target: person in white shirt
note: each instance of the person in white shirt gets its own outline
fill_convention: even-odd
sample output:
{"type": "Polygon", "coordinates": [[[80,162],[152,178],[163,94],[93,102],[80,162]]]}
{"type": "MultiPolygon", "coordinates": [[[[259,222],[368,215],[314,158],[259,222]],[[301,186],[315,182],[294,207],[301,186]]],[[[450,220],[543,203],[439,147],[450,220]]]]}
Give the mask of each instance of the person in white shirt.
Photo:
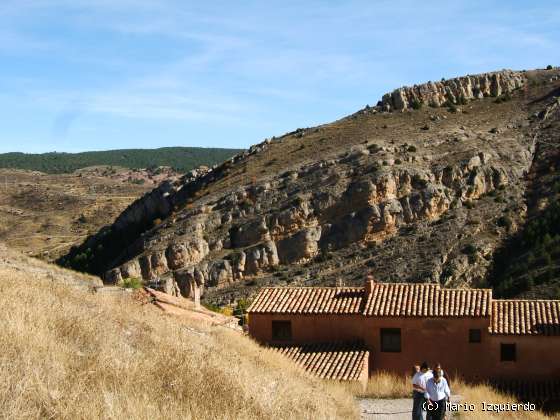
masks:
{"type": "Polygon", "coordinates": [[[433,377],[427,380],[426,385],[426,391],[425,396],[428,400],[426,407],[427,407],[427,420],[443,420],[445,417],[446,407],[446,403],[449,399],[451,395],[447,380],[442,375],[442,370],[433,370],[433,377]]]}
{"type": "Polygon", "coordinates": [[[432,377],[432,373],[430,370],[427,362],[423,362],[420,367],[420,371],[416,373],[413,377],[412,381],[413,389],[413,401],[412,420],[423,420],[423,415],[425,410],[426,396],[425,398],[427,381],[432,377]]]}

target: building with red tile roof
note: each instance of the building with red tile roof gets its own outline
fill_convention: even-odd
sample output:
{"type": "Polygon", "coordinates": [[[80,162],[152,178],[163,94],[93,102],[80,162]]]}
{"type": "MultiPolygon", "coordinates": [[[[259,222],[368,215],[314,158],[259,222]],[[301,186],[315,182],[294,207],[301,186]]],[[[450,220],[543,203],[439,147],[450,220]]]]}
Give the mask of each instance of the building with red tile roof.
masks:
{"type": "Polygon", "coordinates": [[[369,359],[369,353],[362,342],[329,343],[320,343],[297,345],[287,345],[275,347],[275,350],[291,359],[310,373],[323,379],[359,381],[366,382],[369,375],[368,363],[369,359]]]}
{"type": "Polygon", "coordinates": [[[410,372],[411,366],[426,360],[432,363],[440,362],[449,374],[455,373],[472,380],[516,381],[525,382],[535,380],[546,381],[560,379],[560,300],[493,300],[491,289],[447,289],[435,284],[378,283],[369,278],[363,287],[282,287],[262,288],[248,309],[250,335],[260,342],[277,348],[310,371],[336,379],[360,379],[353,375],[348,376],[345,372],[356,372],[360,367],[369,371],[382,370],[402,374],[410,372]],[[329,348],[341,348],[345,343],[360,354],[359,358],[354,358],[329,348]],[[367,363],[362,359],[366,353],[367,363]]]}

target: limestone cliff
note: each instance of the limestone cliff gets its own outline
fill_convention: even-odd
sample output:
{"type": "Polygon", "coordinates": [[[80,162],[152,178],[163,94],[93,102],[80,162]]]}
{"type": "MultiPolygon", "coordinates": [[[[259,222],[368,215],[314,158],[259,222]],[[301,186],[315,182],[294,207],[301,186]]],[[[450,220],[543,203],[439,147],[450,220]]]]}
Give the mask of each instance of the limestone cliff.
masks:
{"type": "Polygon", "coordinates": [[[403,87],[395,90],[391,93],[384,95],[380,104],[383,110],[401,110],[419,106],[424,104],[434,107],[439,107],[447,103],[460,104],[473,99],[481,99],[485,97],[498,97],[503,94],[510,93],[523,86],[526,80],[523,73],[506,70],[496,72],[472,75],[434,82],[430,82],[410,87],[403,87]]]}
{"type": "Polygon", "coordinates": [[[113,283],[128,277],[140,277],[171,293],[192,296],[196,288],[204,291],[204,298],[215,303],[231,303],[266,284],[317,284],[360,283],[365,273],[372,270],[382,281],[436,281],[449,286],[486,285],[494,251],[523,224],[528,208],[526,175],[530,173],[544,127],[560,117],[554,105],[560,84],[556,70],[529,72],[502,71],[398,89],[382,98],[380,105],[327,125],[296,130],[281,137],[266,140],[214,168],[189,173],[178,181],[164,183],[128,208],[113,224],[89,239],[61,262],[72,266],[80,255],[104,273],[105,281],[113,283]],[[455,108],[440,107],[445,103],[457,103],[455,108]],[[506,216],[508,224],[499,222],[506,216]]]}

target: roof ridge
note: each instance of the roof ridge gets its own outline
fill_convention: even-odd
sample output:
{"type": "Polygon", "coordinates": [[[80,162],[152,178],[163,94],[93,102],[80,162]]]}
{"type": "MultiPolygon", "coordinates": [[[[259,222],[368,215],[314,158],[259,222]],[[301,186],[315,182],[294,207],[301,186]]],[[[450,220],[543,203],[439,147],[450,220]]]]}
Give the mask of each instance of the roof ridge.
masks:
{"type": "MultiPolygon", "coordinates": [[[[421,282],[417,283],[403,282],[376,282],[373,286],[392,286],[399,285],[411,287],[417,286],[424,287],[428,287],[432,286],[441,290],[455,290],[459,291],[463,290],[470,291],[492,291],[492,288],[463,288],[443,287],[440,283],[434,282],[421,282]]],[[[260,289],[364,289],[364,286],[265,286],[260,289]]],[[[514,300],[512,299],[505,299],[508,300],[514,300]]]]}
{"type": "Polygon", "coordinates": [[[560,304],[560,299],[497,299],[493,298],[493,302],[559,302],[560,304]]]}
{"type": "Polygon", "coordinates": [[[308,346],[329,345],[337,345],[342,344],[346,345],[350,344],[355,345],[365,345],[365,339],[354,339],[352,340],[330,340],[314,342],[304,343],[299,343],[277,344],[271,344],[267,347],[299,347],[308,346]]]}
{"type": "Polygon", "coordinates": [[[356,289],[354,290],[362,289],[363,291],[364,287],[362,286],[265,286],[267,287],[263,287],[259,290],[268,289],[356,289]]]}

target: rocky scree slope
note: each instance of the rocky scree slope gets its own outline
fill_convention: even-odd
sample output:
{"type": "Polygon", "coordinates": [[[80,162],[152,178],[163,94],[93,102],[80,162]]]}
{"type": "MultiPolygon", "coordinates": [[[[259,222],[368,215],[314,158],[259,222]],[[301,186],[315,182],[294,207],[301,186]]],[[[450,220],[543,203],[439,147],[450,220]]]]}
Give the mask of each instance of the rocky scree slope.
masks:
{"type": "MultiPolygon", "coordinates": [[[[502,71],[399,89],[387,95],[374,107],[367,106],[357,113],[330,124],[298,130],[254,146],[211,170],[194,170],[176,182],[165,182],[130,206],[115,221],[61,259],[61,264],[103,275],[106,282],[113,283],[129,277],[140,277],[173,294],[192,295],[196,285],[204,289],[204,299],[215,304],[232,304],[250,296],[262,285],[310,285],[361,284],[366,272],[373,271],[380,281],[436,282],[453,287],[490,285],[494,253],[507,247],[507,243],[525,223],[537,199],[528,197],[541,194],[528,179],[540,157],[540,141],[548,126],[558,120],[559,69],[522,72],[502,71]]],[[[557,150],[557,136],[552,136],[550,149],[557,150]]]]}

